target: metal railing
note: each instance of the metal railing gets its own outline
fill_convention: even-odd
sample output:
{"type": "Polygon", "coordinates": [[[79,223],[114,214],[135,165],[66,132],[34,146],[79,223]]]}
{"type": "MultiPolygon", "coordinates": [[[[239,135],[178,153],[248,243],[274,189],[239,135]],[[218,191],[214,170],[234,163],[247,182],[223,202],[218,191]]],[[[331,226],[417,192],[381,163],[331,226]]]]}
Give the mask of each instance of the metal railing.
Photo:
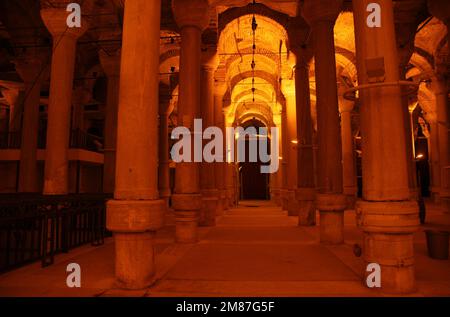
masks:
{"type": "Polygon", "coordinates": [[[50,197],[39,195],[7,194],[9,195],[0,195],[0,273],[37,261],[41,261],[43,267],[53,264],[55,255],[59,253],[65,253],[72,249],[89,243],[95,246],[103,244],[105,236],[110,234],[106,229],[106,216],[105,207],[108,196],[102,195],[74,195],[50,197]]]}
{"type": "Polygon", "coordinates": [[[20,149],[21,145],[21,133],[22,132],[19,131],[15,132],[0,132],[0,149],[20,149]]]}
{"type": "Polygon", "coordinates": [[[70,148],[79,149],[83,149],[95,152],[103,152],[103,139],[79,129],[75,129],[71,131],[70,138],[70,148]]]}

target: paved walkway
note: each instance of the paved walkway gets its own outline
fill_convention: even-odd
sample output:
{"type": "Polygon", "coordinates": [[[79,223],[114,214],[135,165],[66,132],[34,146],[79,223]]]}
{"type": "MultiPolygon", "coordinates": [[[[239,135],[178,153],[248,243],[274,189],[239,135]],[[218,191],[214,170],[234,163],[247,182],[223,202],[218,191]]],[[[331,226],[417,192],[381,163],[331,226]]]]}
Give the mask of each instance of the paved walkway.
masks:
{"type": "MultiPolygon", "coordinates": [[[[167,226],[158,233],[156,242],[158,280],[151,288],[137,291],[126,291],[114,288],[114,244],[111,238],[105,245],[97,248],[86,246],[57,257],[54,265],[43,269],[37,263],[0,276],[0,296],[269,296],[381,296],[377,290],[370,290],[363,286],[362,277],[364,266],[362,258],[355,257],[352,250],[354,243],[361,243],[362,233],[356,228],[354,212],[348,211],[345,215],[345,244],[338,246],[320,245],[318,227],[298,227],[296,217],[289,217],[277,207],[268,202],[246,201],[220,218],[215,228],[200,228],[200,243],[193,245],[178,245],[173,242],[174,226],[167,226]],[[79,290],[66,288],[66,265],[74,262],[80,264],[82,269],[82,286],[79,290]]],[[[431,260],[426,253],[426,246],[423,232],[418,232],[415,237],[416,263],[416,273],[418,284],[417,296],[450,296],[450,261],[431,260]]],[[[441,222],[450,225],[450,216],[431,206],[429,210],[430,227],[441,222]]]]}

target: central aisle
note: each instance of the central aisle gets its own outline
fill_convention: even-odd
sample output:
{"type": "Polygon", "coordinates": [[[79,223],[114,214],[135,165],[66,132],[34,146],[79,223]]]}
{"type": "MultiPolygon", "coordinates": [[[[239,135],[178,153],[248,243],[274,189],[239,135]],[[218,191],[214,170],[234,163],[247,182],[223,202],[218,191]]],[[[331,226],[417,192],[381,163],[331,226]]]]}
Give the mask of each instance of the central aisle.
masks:
{"type": "Polygon", "coordinates": [[[218,220],[216,227],[202,229],[201,240],[198,244],[191,246],[178,246],[168,247],[160,256],[161,268],[171,266],[163,274],[158,282],[146,293],[150,296],[308,296],[327,295],[332,296],[377,295],[363,286],[357,272],[362,272],[362,260],[355,258],[348,244],[337,247],[327,247],[319,244],[318,227],[308,228],[298,227],[296,217],[289,217],[277,207],[266,201],[243,201],[238,208],[230,210],[218,220]],[[178,255],[175,263],[170,263],[170,256],[178,255]],[[350,264],[344,264],[339,258],[350,259],[350,264]]]}

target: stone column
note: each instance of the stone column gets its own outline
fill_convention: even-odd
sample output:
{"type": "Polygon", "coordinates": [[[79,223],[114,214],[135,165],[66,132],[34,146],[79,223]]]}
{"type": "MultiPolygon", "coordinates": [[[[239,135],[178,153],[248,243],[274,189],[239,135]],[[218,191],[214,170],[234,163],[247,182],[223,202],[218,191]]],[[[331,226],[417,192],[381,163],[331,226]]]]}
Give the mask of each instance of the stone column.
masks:
{"type": "Polygon", "coordinates": [[[170,180],[169,151],[169,116],[173,109],[171,105],[171,93],[168,88],[161,91],[160,89],[159,112],[159,155],[158,178],[158,182],[159,192],[160,198],[165,201],[166,208],[169,208],[169,200],[171,195],[170,180]]]}
{"type": "Polygon", "coordinates": [[[105,121],[104,134],[105,138],[104,143],[104,157],[103,180],[103,193],[114,193],[115,184],[116,147],[117,139],[117,122],[119,97],[120,79],[120,49],[115,52],[108,54],[103,51],[99,52],[100,61],[103,69],[107,77],[107,95],[105,117],[105,121]]]}
{"type": "MultiPolygon", "coordinates": [[[[419,223],[417,202],[410,200],[408,177],[408,164],[406,158],[406,142],[401,95],[401,87],[395,86],[369,87],[360,90],[362,139],[362,158],[364,186],[362,200],[357,202],[356,208],[358,223],[364,233],[364,245],[363,250],[364,258],[367,263],[376,263],[381,266],[382,278],[381,288],[384,292],[397,293],[407,293],[415,291],[413,235],[419,223]]],[[[393,4],[392,0],[378,0],[381,7],[381,27],[370,28],[366,26],[367,13],[366,9],[371,0],[353,1],[358,79],[360,86],[372,83],[390,83],[399,81],[399,63],[396,45],[393,4]]]]}
{"type": "Polygon", "coordinates": [[[281,189],[280,193],[282,210],[288,211],[288,177],[289,173],[288,169],[289,153],[288,149],[289,147],[287,115],[286,109],[287,105],[285,104],[281,114],[281,142],[282,146],[281,154],[282,152],[281,171],[281,189]]]}
{"type": "Polygon", "coordinates": [[[116,277],[120,287],[131,289],[141,289],[149,286],[154,280],[155,272],[153,243],[155,231],[163,225],[164,202],[159,200],[158,185],[158,145],[156,141],[158,134],[158,88],[161,1],[136,0],[125,2],[121,59],[119,105],[117,133],[116,176],[114,199],[107,203],[107,228],[114,233],[115,243],[115,267],[116,277]]]}
{"type": "Polygon", "coordinates": [[[341,144],[337,86],[334,38],[334,24],[342,6],[342,0],[306,0],[302,11],[304,16],[311,26],[314,45],[316,86],[317,103],[318,137],[317,169],[318,175],[318,192],[316,196],[316,205],[320,213],[320,238],[322,243],[338,244],[343,243],[344,215],[344,210],[347,206],[346,197],[343,193],[342,168],[342,149],[341,144]]]}
{"type": "Polygon", "coordinates": [[[346,87],[341,86],[341,90],[339,94],[339,108],[341,120],[341,130],[342,152],[343,178],[343,186],[344,194],[347,195],[349,206],[354,206],[357,194],[357,184],[354,138],[352,130],[352,111],[354,107],[354,101],[346,100],[343,96],[346,87]]]}
{"type": "MultiPolygon", "coordinates": [[[[226,190],[224,169],[226,156],[225,155],[224,148],[222,148],[221,158],[222,162],[215,162],[215,168],[216,186],[219,191],[220,197],[218,209],[219,215],[229,208],[228,202],[226,196],[226,190]]],[[[214,92],[214,114],[215,126],[220,127],[225,138],[225,120],[223,112],[223,98],[227,89],[227,86],[225,82],[216,82],[214,92]]]]}
{"type": "Polygon", "coordinates": [[[42,84],[48,77],[48,70],[44,69],[47,55],[35,56],[27,55],[15,61],[16,70],[24,82],[25,86],[25,93],[23,121],[21,149],[19,173],[19,182],[18,191],[26,193],[35,193],[40,192],[40,187],[38,181],[37,148],[38,144],[40,93],[42,84]]]}
{"type": "Polygon", "coordinates": [[[22,116],[22,110],[23,110],[20,106],[21,88],[22,90],[21,84],[16,85],[12,85],[6,89],[2,90],[2,94],[9,106],[9,117],[8,126],[9,132],[16,133],[20,132],[20,128],[22,116]]]}
{"type": "MultiPolygon", "coordinates": [[[[200,107],[201,105],[201,116],[204,130],[215,125],[214,91],[214,74],[219,62],[216,49],[208,49],[202,53],[201,72],[200,82],[202,83],[201,90],[200,107]]],[[[203,161],[200,166],[200,186],[202,197],[202,206],[200,212],[199,225],[204,226],[215,226],[216,215],[221,212],[217,209],[222,206],[219,204],[219,198],[220,194],[217,188],[215,175],[216,169],[215,163],[203,161]]],[[[204,146],[211,141],[206,139],[203,143],[204,146]]]]}
{"type": "Polygon", "coordinates": [[[313,140],[313,130],[311,113],[310,94],[309,71],[309,59],[310,53],[299,45],[294,48],[294,53],[297,57],[297,63],[295,69],[296,112],[297,140],[298,140],[297,151],[297,182],[296,197],[298,204],[299,225],[304,226],[316,225],[316,210],[314,202],[315,198],[314,165],[313,140]]]}
{"type": "Polygon", "coordinates": [[[442,198],[446,198],[450,196],[449,171],[448,166],[450,165],[449,158],[449,142],[448,133],[449,129],[448,108],[447,100],[448,98],[448,91],[446,83],[443,79],[436,77],[432,78],[432,90],[435,96],[436,100],[437,129],[439,144],[439,159],[440,181],[440,191],[439,196],[442,198]]]}
{"type": "MultiPolygon", "coordinates": [[[[296,88],[294,80],[283,80],[282,85],[282,90],[286,100],[286,139],[286,151],[284,151],[284,157],[287,157],[287,164],[286,166],[288,175],[297,175],[297,148],[298,142],[297,138],[296,105],[296,88]]],[[[298,204],[295,198],[295,193],[297,186],[297,180],[295,176],[293,177],[287,177],[287,185],[286,189],[287,201],[287,210],[289,216],[298,216],[298,204]]]]}
{"type": "Polygon", "coordinates": [[[430,126],[430,135],[428,139],[430,157],[429,159],[431,175],[431,185],[430,192],[431,190],[433,200],[437,203],[440,201],[441,183],[439,151],[438,125],[436,112],[428,112],[426,115],[426,119],[430,126]]]}
{"type": "MultiPolygon", "coordinates": [[[[235,187],[234,183],[235,163],[235,157],[231,157],[231,162],[226,161],[225,166],[225,170],[224,172],[226,188],[226,194],[227,198],[228,208],[232,208],[236,206],[235,187]]],[[[231,143],[229,147],[230,148],[226,148],[225,155],[226,158],[230,158],[228,152],[231,151],[231,143]]],[[[235,142],[234,136],[232,136],[229,142],[235,142]]],[[[228,111],[224,111],[225,122],[227,117],[226,112],[228,111]]],[[[225,123],[225,131],[228,126],[226,121],[225,123]]],[[[236,149],[236,145],[234,148],[236,149]]]]}
{"type": "MultiPolygon", "coordinates": [[[[281,206],[282,205],[281,200],[281,181],[282,183],[281,176],[282,170],[281,166],[282,160],[280,162],[280,157],[282,157],[282,153],[281,128],[281,114],[277,113],[276,112],[273,116],[273,120],[274,124],[278,129],[279,133],[277,143],[278,141],[279,147],[279,158],[275,158],[279,160],[279,168],[275,173],[270,176],[273,177],[273,178],[271,190],[271,198],[277,206],[281,206]]],[[[276,140],[271,140],[272,143],[276,140]]]]}
{"type": "MultiPolygon", "coordinates": [[[[172,8],[176,22],[180,29],[181,39],[179,96],[178,109],[178,124],[189,129],[192,133],[194,128],[194,119],[199,118],[200,90],[200,74],[201,34],[203,30],[207,25],[209,21],[208,8],[208,1],[204,0],[176,0],[172,2],[172,8]]],[[[176,219],[176,241],[182,243],[195,243],[197,239],[198,214],[200,210],[202,202],[200,193],[199,174],[199,163],[195,163],[192,158],[192,162],[186,162],[178,163],[176,167],[175,192],[172,197],[172,201],[176,219]]]]}
{"type": "Polygon", "coordinates": [[[53,39],[53,51],[51,67],[50,84],[50,93],[48,109],[47,142],[45,161],[44,194],[50,195],[68,194],[68,153],[70,125],[73,80],[76,52],[76,44],[77,40],[87,29],[87,23],[83,19],[81,28],[68,28],[66,22],[68,12],[63,8],[46,8],[41,10],[41,16],[44,23],[51,34],[53,39]]]}

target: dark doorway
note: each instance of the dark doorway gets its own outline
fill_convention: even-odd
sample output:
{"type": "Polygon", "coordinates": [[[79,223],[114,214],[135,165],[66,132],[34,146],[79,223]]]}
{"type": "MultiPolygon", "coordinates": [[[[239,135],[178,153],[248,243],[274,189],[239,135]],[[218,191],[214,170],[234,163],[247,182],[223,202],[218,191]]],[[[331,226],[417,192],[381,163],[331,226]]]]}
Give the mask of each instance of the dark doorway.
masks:
{"type": "MultiPolygon", "coordinates": [[[[258,154],[256,162],[250,162],[249,156],[250,142],[250,138],[258,138],[263,136],[257,134],[245,138],[245,162],[239,163],[239,175],[241,192],[240,195],[242,200],[265,200],[269,199],[269,174],[261,173],[261,165],[266,165],[267,163],[262,163],[258,154]]],[[[260,127],[265,127],[260,121],[254,119],[241,126],[245,129],[251,127],[255,128],[256,132],[258,133],[260,127]]],[[[267,146],[270,151],[270,139],[267,139],[267,146]]],[[[259,154],[259,142],[258,141],[257,150],[259,154]]]]}

